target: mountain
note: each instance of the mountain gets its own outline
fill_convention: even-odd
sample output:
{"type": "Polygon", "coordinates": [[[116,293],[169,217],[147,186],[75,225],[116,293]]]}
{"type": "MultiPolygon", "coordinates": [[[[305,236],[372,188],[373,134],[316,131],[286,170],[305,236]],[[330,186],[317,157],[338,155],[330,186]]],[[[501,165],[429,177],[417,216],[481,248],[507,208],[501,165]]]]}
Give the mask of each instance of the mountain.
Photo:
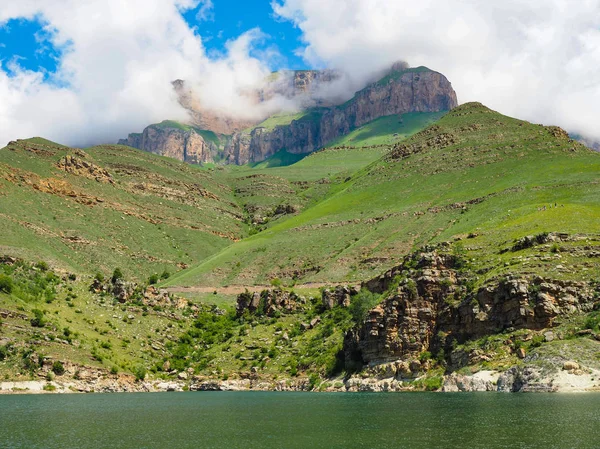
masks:
{"type": "Polygon", "coordinates": [[[185,125],[174,121],[165,120],[161,123],[147,126],[141,134],[130,134],[127,139],[120,139],[118,144],[140,149],[152,153],[168,157],[193,164],[212,163],[221,159],[227,137],[189,125],[185,125]]]}
{"type": "Polygon", "coordinates": [[[0,151],[0,210],[4,224],[0,240],[0,374],[8,380],[33,382],[8,387],[69,391],[128,391],[246,389],[349,391],[457,390],[542,391],[597,388],[600,375],[599,259],[600,255],[599,154],[574,141],[560,128],[533,124],[502,115],[478,103],[468,103],[446,112],[412,112],[375,118],[297,161],[292,153],[280,151],[260,163],[243,166],[200,167],[123,146],[110,145],[83,149],[68,148],[39,138],[13,142],[0,151]],[[269,166],[273,159],[286,160],[287,166],[269,166]]]}
{"type": "MultiPolygon", "coordinates": [[[[283,150],[293,154],[308,154],[359,127],[380,117],[415,112],[437,112],[450,110],[457,105],[456,95],[447,79],[442,75],[423,67],[411,69],[402,64],[395,64],[385,77],[361,90],[350,100],[336,107],[322,97],[325,87],[336,80],[339,75],[330,71],[299,71],[274,74],[270,87],[258,95],[261,101],[266,101],[276,95],[282,95],[288,98],[296,98],[305,109],[297,113],[281,113],[273,115],[257,125],[229,135],[211,133],[217,146],[212,147],[199,128],[168,121],[147,127],[142,134],[133,134],[118,143],[194,163],[218,162],[222,160],[227,163],[241,165],[262,161],[283,150]],[[218,153],[217,147],[222,142],[223,154],[218,153]]],[[[211,127],[210,123],[196,118],[195,122],[218,133],[225,132],[222,126],[211,127]]],[[[183,90],[184,82],[176,82],[176,89],[183,90]]],[[[188,95],[182,104],[191,105],[188,95]]],[[[195,112],[191,116],[197,117],[199,113],[195,112]]]]}

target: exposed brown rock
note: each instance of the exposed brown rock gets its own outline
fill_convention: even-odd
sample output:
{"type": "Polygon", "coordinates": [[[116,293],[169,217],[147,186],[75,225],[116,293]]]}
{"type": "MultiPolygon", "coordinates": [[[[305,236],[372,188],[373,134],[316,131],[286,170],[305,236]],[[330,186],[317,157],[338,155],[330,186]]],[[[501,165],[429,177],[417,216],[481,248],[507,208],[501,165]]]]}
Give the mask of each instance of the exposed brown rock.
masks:
{"type": "Polygon", "coordinates": [[[441,255],[434,252],[420,254],[417,272],[399,267],[365,284],[371,291],[382,292],[390,288],[398,275],[405,278],[394,291],[390,292],[381,304],[370,311],[364,323],[359,327],[348,332],[344,342],[347,364],[355,367],[357,363],[375,364],[399,360],[413,360],[426,351],[437,353],[441,348],[450,353],[453,340],[459,343],[510,329],[524,329],[540,330],[553,327],[557,317],[592,310],[594,302],[594,291],[592,286],[584,282],[574,282],[537,279],[504,279],[494,281],[474,292],[467,291],[457,270],[455,256],[441,255]]]}
{"type": "Polygon", "coordinates": [[[337,107],[316,110],[310,113],[307,117],[284,126],[279,126],[272,130],[261,128],[255,128],[250,135],[235,136],[226,147],[226,159],[229,163],[244,164],[263,160],[283,149],[291,153],[307,153],[312,152],[338,137],[348,133],[353,129],[380,117],[411,112],[435,112],[449,110],[458,105],[456,95],[449,81],[441,74],[428,70],[410,70],[392,71],[389,76],[380,81],[369,86],[357,93],[353,99],[337,107]]]}
{"type": "MultiPolygon", "coordinates": [[[[111,174],[105,169],[95,164],[78,157],[70,155],[66,155],[57,163],[57,167],[68,173],[93,179],[99,182],[114,184],[114,181],[111,174]]],[[[80,157],[86,154],[80,151],[79,152],[80,157]]]]}
{"type": "Polygon", "coordinates": [[[281,289],[267,289],[259,293],[252,293],[247,291],[237,296],[236,311],[238,315],[242,315],[247,310],[251,313],[263,314],[267,316],[272,317],[281,312],[286,313],[291,313],[300,309],[306,302],[305,298],[297,295],[293,292],[289,292],[281,289]]]}
{"type": "Polygon", "coordinates": [[[130,134],[127,139],[120,140],[119,144],[125,145],[140,149],[148,152],[165,156],[187,162],[196,164],[209,162],[213,162],[213,155],[217,150],[216,145],[212,142],[207,142],[192,128],[188,129],[184,129],[160,125],[150,125],[140,134],[130,134]]]}

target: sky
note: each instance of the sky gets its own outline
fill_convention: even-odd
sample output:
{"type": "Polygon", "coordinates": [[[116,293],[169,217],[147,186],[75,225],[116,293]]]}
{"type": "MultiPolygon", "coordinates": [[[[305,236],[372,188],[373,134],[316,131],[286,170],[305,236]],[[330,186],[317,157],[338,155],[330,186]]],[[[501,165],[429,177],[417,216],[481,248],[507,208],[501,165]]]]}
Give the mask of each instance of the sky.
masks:
{"type": "Polygon", "coordinates": [[[345,73],[350,91],[400,59],[414,66],[425,65],[448,76],[462,102],[479,101],[501,112],[538,123],[553,124],[600,141],[600,0],[419,0],[159,0],[0,0],[0,147],[12,139],[42,136],[68,145],[81,146],[111,142],[163,119],[186,120],[187,114],[179,105],[169,82],[180,77],[194,86],[204,105],[222,113],[247,118],[259,113],[244,93],[261,85],[272,70],[332,67],[345,73]]]}

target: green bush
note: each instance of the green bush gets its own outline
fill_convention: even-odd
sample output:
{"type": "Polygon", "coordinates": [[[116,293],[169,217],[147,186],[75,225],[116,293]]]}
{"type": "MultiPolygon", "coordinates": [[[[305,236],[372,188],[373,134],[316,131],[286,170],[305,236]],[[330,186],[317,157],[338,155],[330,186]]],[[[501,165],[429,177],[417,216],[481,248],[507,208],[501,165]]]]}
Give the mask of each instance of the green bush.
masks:
{"type": "Polygon", "coordinates": [[[49,267],[47,263],[43,261],[40,261],[35,264],[35,268],[36,268],[43,272],[48,271],[49,267]]]}
{"type": "Polygon", "coordinates": [[[65,369],[63,364],[59,361],[55,361],[52,366],[52,372],[57,375],[59,376],[64,374],[65,373],[65,369]]]}
{"type": "Polygon", "coordinates": [[[380,303],[381,296],[371,292],[366,289],[362,289],[359,293],[351,298],[351,302],[349,308],[355,323],[362,323],[366,317],[369,311],[380,303]]]}
{"type": "Polygon", "coordinates": [[[160,277],[161,280],[165,280],[169,278],[170,277],[170,273],[167,270],[163,271],[163,272],[160,277]]]}
{"type": "Polygon", "coordinates": [[[600,327],[600,312],[594,312],[590,314],[589,314],[585,322],[585,328],[588,329],[595,330],[593,331],[598,331],[600,327]]]}
{"type": "Polygon", "coordinates": [[[8,357],[9,353],[7,346],[0,346],[0,361],[2,361],[6,359],[8,357]]]}
{"type": "Polygon", "coordinates": [[[154,285],[158,283],[159,279],[159,278],[158,274],[152,274],[149,278],[148,282],[150,285],[154,285]]]}
{"type": "Polygon", "coordinates": [[[124,276],[120,268],[116,268],[113,273],[112,278],[111,276],[111,281],[114,285],[118,280],[123,280],[124,276]]]}
{"type": "Polygon", "coordinates": [[[443,378],[440,376],[433,376],[435,377],[430,377],[423,380],[423,387],[428,391],[436,391],[442,388],[443,382],[443,378]]]}
{"type": "Polygon", "coordinates": [[[530,346],[533,348],[539,347],[544,343],[545,339],[546,338],[542,335],[536,335],[532,338],[530,346]]]}
{"type": "Polygon", "coordinates": [[[44,317],[44,312],[38,309],[36,309],[32,310],[34,316],[30,321],[31,325],[34,327],[43,327],[46,325],[46,321],[44,317]]]}
{"type": "Polygon", "coordinates": [[[3,292],[8,294],[12,293],[13,289],[13,281],[11,277],[7,275],[4,274],[0,274],[0,292],[3,292]]]}
{"type": "Polygon", "coordinates": [[[279,278],[275,278],[270,281],[271,286],[276,287],[281,287],[282,283],[282,282],[279,278]]]}
{"type": "Polygon", "coordinates": [[[147,372],[146,368],[144,366],[138,365],[133,369],[133,373],[138,381],[141,381],[145,379],[147,372]]]}

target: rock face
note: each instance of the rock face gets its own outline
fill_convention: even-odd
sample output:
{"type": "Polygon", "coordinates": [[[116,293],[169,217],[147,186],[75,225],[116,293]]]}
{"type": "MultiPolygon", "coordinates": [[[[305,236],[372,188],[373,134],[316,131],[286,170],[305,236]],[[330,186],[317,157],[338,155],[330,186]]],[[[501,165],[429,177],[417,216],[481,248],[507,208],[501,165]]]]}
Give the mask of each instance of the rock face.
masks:
{"type": "Polygon", "coordinates": [[[111,174],[105,169],[83,159],[88,156],[81,149],[76,151],[77,156],[67,155],[59,160],[57,167],[68,173],[92,179],[102,183],[106,183],[115,184],[111,174]]]}
{"type": "MultiPolygon", "coordinates": [[[[342,101],[327,91],[327,86],[339,79],[342,75],[332,70],[283,71],[273,75],[273,79],[260,91],[247,93],[258,104],[279,96],[291,100],[307,113],[287,125],[280,125],[272,129],[257,126],[250,132],[241,131],[255,125],[256,121],[237,119],[203,109],[201,104],[185,81],[177,80],[172,82],[180,103],[190,114],[190,124],[228,138],[224,146],[224,159],[226,163],[242,165],[252,162],[259,162],[284,149],[289,153],[302,154],[310,153],[352,130],[380,117],[411,112],[436,112],[450,110],[458,105],[456,95],[449,81],[441,74],[422,67],[410,70],[405,64],[396,64],[385,77],[361,90],[350,100],[337,106],[342,101]]],[[[219,148],[212,142],[207,142],[191,126],[172,127],[163,124],[149,126],[142,133],[130,135],[118,143],[191,163],[214,162],[219,148]]]]}
{"type": "MultiPolygon", "coordinates": [[[[363,325],[348,332],[345,338],[344,347],[347,366],[372,365],[401,360],[416,360],[425,350],[435,355],[442,349],[448,354],[452,352],[453,342],[460,343],[510,329],[526,329],[539,330],[552,327],[556,318],[579,312],[588,312],[593,309],[595,293],[592,286],[582,282],[555,281],[538,278],[532,280],[522,279],[506,279],[493,282],[473,292],[469,292],[464,278],[460,278],[458,270],[459,261],[452,256],[433,253],[421,254],[416,273],[399,267],[366,284],[368,288],[380,292],[393,287],[394,279],[404,278],[382,303],[370,311],[363,325]]],[[[458,360],[451,360],[454,369],[464,365],[458,360]]]]}
{"type": "Polygon", "coordinates": [[[122,145],[126,145],[156,154],[169,157],[190,163],[197,164],[209,162],[213,162],[214,156],[218,149],[214,143],[209,141],[205,141],[193,128],[184,129],[166,126],[152,125],[145,128],[142,134],[130,134],[127,139],[122,139],[118,143],[122,145]]]}
{"type": "Polygon", "coordinates": [[[241,315],[246,311],[255,314],[264,315],[272,317],[280,313],[292,313],[300,309],[306,302],[305,298],[297,295],[293,292],[289,292],[279,289],[268,289],[258,293],[251,293],[247,291],[237,296],[236,310],[237,314],[241,315]]]}
{"type": "Polygon", "coordinates": [[[276,127],[272,130],[258,127],[244,137],[236,135],[225,149],[225,156],[228,163],[243,164],[261,161],[283,149],[291,153],[309,153],[356,128],[380,117],[411,112],[436,112],[450,110],[458,105],[456,94],[448,80],[442,74],[423,68],[409,69],[396,66],[387,76],[357,93],[350,101],[336,107],[315,109],[300,119],[293,121],[288,125],[276,127]]]}

